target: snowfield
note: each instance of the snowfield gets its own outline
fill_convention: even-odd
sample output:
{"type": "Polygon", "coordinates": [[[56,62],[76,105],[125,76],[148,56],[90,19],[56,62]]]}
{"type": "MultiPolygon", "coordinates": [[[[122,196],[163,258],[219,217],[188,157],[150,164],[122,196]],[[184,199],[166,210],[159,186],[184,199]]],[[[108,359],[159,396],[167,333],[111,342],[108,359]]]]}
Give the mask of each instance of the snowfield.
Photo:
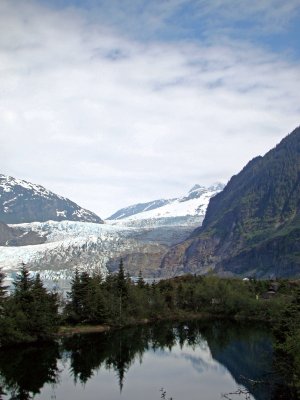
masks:
{"type": "MultiPolygon", "coordinates": [[[[180,198],[170,200],[166,200],[167,204],[148,210],[136,213],[127,217],[120,217],[116,220],[106,221],[112,224],[122,226],[142,227],[169,226],[179,225],[180,226],[199,226],[202,224],[210,198],[214,196],[223,189],[224,185],[220,183],[217,183],[207,188],[196,184],[188,193],[187,195],[180,198]]],[[[134,206],[131,206],[127,209],[131,211],[134,206]]],[[[126,209],[122,209],[125,216],[126,214],[126,209]]]]}
{"type": "Polygon", "coordinates": [[[110,226],[110,225],[90,223],[67,221],[58,222],[52,221],[48,221],[44,223],[38,222],[14,225],[13,226],[21,227],[27,231],[35,231],[40,235],[46,237],[46,242],[43,244],[15,247],[0,247],[0,265],[3,269],[12,271],[18,269],[21,263],[23,262],[29,265],[31,269],[51,269],[55,270],[67,267],[75,267],[92,269],[99,268],[106,274],[106,263],[108,259],[117,248],[127,246],[127,239],[130,228],[110,226]]]}

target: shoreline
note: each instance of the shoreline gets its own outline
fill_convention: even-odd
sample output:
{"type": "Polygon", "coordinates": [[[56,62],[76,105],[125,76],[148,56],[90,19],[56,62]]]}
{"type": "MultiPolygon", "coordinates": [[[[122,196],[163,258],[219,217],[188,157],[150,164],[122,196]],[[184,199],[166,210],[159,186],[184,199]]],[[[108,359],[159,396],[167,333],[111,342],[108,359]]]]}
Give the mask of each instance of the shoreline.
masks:
{"type": "Polygon", "coordinates": [[[160,317],[148,319],[134,320],[129,321],[123,324],[107,324],[85,325],[63,326],[59,327],[58,332],[54,334],[54,338],[57,338],[67,336],[71,336],[76,334],[95,333],[101,333],[136,326],[170,321],[179,322],[198,319],[198,320],[225,319],[239,321],[260,321],[266,323],[266,324],[271,322],[270,320],[262,319],[257,318],[248,316],[249,317],[241,316],[227,316],[223,314],[219,314],[203,313],[204,312],[195,314],[196,313],[181,315],[177,315],[166,317],[160,317]]]}

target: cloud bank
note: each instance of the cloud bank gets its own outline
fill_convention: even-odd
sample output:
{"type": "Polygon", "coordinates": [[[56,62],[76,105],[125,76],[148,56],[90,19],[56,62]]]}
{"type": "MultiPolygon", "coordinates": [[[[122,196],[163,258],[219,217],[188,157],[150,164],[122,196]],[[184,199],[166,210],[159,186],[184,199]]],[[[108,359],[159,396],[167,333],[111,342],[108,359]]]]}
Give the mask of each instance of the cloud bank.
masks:
{"type": "MultiPolygon", "coordinates": [[[[12,0],[0,2],[0,67],[1,172],[42,184],[52,190],[105,217],[119,208],[134,203],[162,197],[177,197],[195,183],[208,184],[220,180],[225,182],[251,158],[264,153],[299,124],[300,98],[299,84],[300,76],[299,62],[270,51],[251,42],[223,35],[212,36],[203,40],[159,40],[155,36],[150,40],[139,40],[137,30],[133,35],[126,28],[128,22],[123,14],[126,9],[133,18],[136,8],[130,13],[129,2],[117,13],[104,2],[84,9],[69,3],[59,8],[40,2],[21,2],[12,0]]],[[[148,32],[165,29],[166,20],[185,2],[149,2],[161,8],[155,19],[155,8],[141,10],[145,28],[148,32]]],[[[298,3],[292,1],[280,15],[282,30],[298,3]]],[[[254,2],[250,12],[263,14],[268,2],[254,2]]],[[[197,5],[203,14],[213,11],[200,0],[197,5]]],[[[215,12],[220,12],[221,2],[213,1],[215,12]]],[[[223,19],[229,18],[225,11],[223,19]]]]}

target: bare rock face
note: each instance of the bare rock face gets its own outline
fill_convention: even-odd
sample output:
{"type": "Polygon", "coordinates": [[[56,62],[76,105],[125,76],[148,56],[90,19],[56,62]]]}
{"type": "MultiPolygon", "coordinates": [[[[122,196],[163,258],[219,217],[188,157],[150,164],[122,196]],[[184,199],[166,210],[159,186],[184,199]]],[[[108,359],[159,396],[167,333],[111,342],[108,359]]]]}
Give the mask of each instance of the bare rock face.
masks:
{"type": "Polygon", "coordinates": [[[45,242],[46,238],[37,234],[36,232],[32,231],[25,231],[20,228],[10,227],[4,223],[0,222],[0,246],[23,246],[41,244],[45,242]]]}
{"type": "Polygon", "coordinates": [[[169,251],[162,262],[161,274],[166,275],[170,270],[187,272],[204,273],[211,269],[222,275],[233,275],[263,277],[281,277],[300,276],[300,141],[300,128],[298,127],[263,157],[258,157],[249,162],[240,173],[232,177],[222,192],[215,195],[210,200],[202,227],[195,230],[188,240],[176,246],[169,251]]]}
{"type": "Polygon", "coordinates": [[[96,214],[82,208],[75,203],[68,199],[55,194],[42,186],[34,184],[18,179],[0,174],[0,221],[9,224],[14,224],[37,221],[42,222],[50,220],[57,221],[66,220],[99,223],[104,223],[96,214]]]}
{"type": "Polygon", "coordinates": [[[157,277],[162,258],[168,252],[168,247],[154,243],[145,243],[140,245],[132,252],[120,252],[117,257],[111,258],[106,265],[109,271],[113,272],[118,270],[121,258],[122,258],[124,267],[127,273],[131,276],[137,276],[141,271],[144,277],[157,277]]]}

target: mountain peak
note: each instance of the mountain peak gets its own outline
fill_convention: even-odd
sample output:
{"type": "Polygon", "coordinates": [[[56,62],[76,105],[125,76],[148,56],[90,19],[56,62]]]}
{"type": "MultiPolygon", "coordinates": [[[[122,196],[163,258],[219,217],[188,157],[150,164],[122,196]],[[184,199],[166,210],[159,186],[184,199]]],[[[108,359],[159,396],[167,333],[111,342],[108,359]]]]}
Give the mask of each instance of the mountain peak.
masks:
{"type": "Polygon", "coordinates": [[[198,184],[195,184],[189,191],[188,193],[191,193],[197,190],[202,189],[206,189],[206,187],[198,184]]]}
{"type": "Polygon", "coordinates": [[[208,188],[196,183],[186,196],[172,199],[162,200],[158,200],[148,203],[138,204],[119,210],[108,219],[113,220],[120,220],[120,223],[130,226],[144,226],[181,225],[192,225],[197,226],[201,225],[208,204],[211,197],[218,193],[221,189],[221,184],[212,185],[208,188]]]}
{"type": "Polygon", "coordinates": [[[214,191],[219,190],[217,191],[224,190],[222,189],[226,186],[223,183],[219,182],[215,182],[209,186],[202,185],[198,184],[195,184],[188,192],[189,194],[195,192],[210,191],[214,191]]]}
{"type": "Polygon", "coordinates": [[[225,274],[263,277],[278,276],[300,276],[300,179],[300,128],[297,128],[282,140],[279,144],[264,155],[253,159],[237,174],[232,177],[222,192],[211,199],[201,228],[195,230],[189,239],[170,251],[163,263],[163,267],[181,268],[185,271],[204,273],[213,268],[221,274],[225,274]]]}
{"type": "Polygon", "coordinates": [[[61,196],[57,195],[40,185],[35,184],[13,177],[0,174],[0,220],[6,223],[17,224],[15,223],[32,222],[36,221],[43,222],[49,220],[60,221],[65,220],[100,223],[104,223],[97,215],[88,210],[84,209],[68,199],[61,196]]]}

